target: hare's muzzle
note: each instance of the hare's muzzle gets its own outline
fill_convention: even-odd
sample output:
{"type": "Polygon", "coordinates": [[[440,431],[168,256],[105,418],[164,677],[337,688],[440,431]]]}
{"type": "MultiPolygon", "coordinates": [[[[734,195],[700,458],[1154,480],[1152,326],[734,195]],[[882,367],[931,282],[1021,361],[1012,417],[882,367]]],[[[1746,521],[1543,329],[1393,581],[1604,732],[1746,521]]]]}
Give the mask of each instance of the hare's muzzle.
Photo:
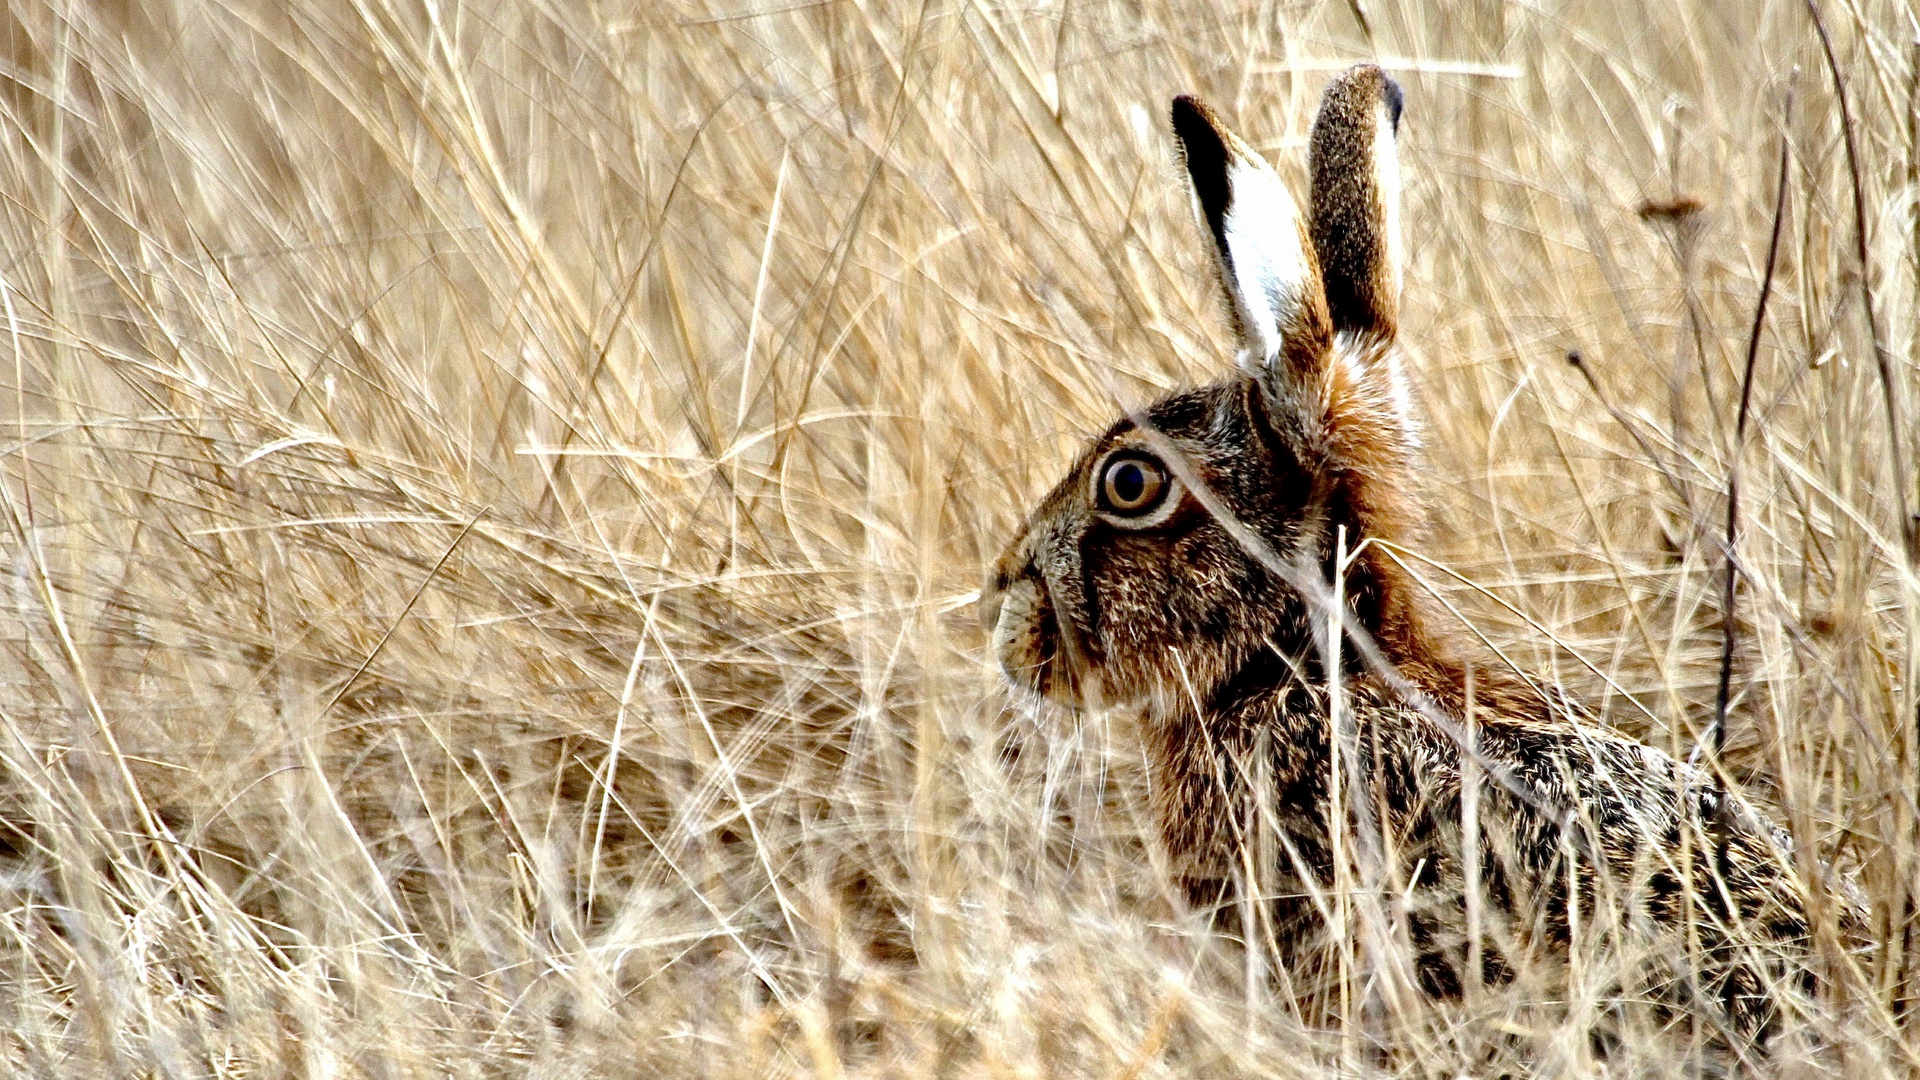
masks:
{"type": "Polygon", "coordinates": [[[981,604],[982,627],[987,631],[995,657],[1008,680],[1023,690],[1058,700],[1071,700],[1072,692],[1058,659],[1059,651],[1059,627],[1043,581],[1030,574],[1009,574],[999,571],[983,592],[981,604]]]}

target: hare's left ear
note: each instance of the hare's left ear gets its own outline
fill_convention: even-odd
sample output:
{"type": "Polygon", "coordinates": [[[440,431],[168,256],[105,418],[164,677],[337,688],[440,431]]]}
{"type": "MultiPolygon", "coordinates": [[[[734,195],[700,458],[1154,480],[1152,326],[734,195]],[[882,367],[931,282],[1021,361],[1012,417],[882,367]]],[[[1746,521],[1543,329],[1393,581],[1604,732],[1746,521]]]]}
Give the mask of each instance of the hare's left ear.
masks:
{"type": "Polygon", "coordinates": [[[1335,331],[1358,332],[1389,340],[1396,335],[1402,256],[1400,232],[1400,174],[1397,156],[1397,130],[1404,102],[1401,88],[1377,66],[1365,63],[1348,69],[1327,86],[1311,133],[1309,155],[1311,178],[1311,241],[1320,260],[1329,310],[1335,331]]]}
{"type": "Polygon", "coordinates": [[[1320,368],[1331,338],[1319,267],[1294,200],[1270,165],[1216,119],[1211,110],[1195,98],[1181,95],[1172,102],[1172,123],[1191,182],[1198,211],[1213,241],[1219,275],[1228,295],[1240,341],[1240,365],[1251,374],[1301,384],[1320,368]]]}

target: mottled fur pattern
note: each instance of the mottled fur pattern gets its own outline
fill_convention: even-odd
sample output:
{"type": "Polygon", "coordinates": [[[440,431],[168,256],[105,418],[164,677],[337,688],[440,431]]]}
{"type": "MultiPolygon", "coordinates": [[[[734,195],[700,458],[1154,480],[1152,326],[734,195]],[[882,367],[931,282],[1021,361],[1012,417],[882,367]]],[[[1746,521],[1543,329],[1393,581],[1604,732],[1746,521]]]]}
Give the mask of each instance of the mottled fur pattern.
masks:
{"type": "MultiPolygon", "coordinates": [[[[1665,998],[1719,1003],[1746,1029],[1765,1025],[1769,990],[1808,948],[1808,896],[1786,835],[1695,768],[1605,730],[1579,706],[1487,662],[1425,614],[1418,589],[1387,548],[1421,540],[1417,435],[1397,363],[1397,85],[1365,64],[1330,85],[1311,139],[1312,202],[1305,227],[1270,168],[1191,98],[1175,101],[1174,124],[1243,347],[1239,375],[1174,395],[1122,419],[1089,445],[999,560],[982,605],[1002,665],[1015,683],[1066,706],[1142,705],[1160,838],[1192,902],[1218,904],[1241,887],[1253,820],[1274,822],[1281,834],[1262,871],[1312,891],[1333,881],[1332,829],[1352,826],[1354,790],[1343,823],[1332,818],[1334,693],[1342,699],[1363,815],[1373,822],[1390,874],[1417,875],[1407,930],[1423,985],[1437,994],[1459,988],[1466,951],[1459,932],[1466,777],[1476,774],[1478,879],[1492,911],[1479,979],[1567,946],[1571,910],[1616,912],[1612,925],[1685,960],[1660,937],[1689,941],[1703,973],[1665,998]],[[1341,581],[1349,622],[1336,680],[1328,680],[1326,617],[1308,587],[1334,580],[1341,536],[1353,557],[1341,581]]],[[[1844,927],[1861,924],[1857,903],[1843,886],[1828,894],[1844,927]]]]}

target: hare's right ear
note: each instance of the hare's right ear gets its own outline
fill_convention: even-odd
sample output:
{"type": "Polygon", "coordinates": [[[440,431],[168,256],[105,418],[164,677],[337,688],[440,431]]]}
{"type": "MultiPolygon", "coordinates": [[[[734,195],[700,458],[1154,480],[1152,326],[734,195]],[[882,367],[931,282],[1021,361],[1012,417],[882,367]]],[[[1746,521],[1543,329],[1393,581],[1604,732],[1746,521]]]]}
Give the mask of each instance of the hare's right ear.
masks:
{"type": "Polygon", "coordinates": [[[1401,182],[1397,156],[1397,133],[1403,105],[1402,89],[1376,65],[1360,63],[1340,74],[1327,86],[1310,136],[1309,161],[1311,176],[1311,241],[1322,266],[1324,287],[1335,331],[1363,333],[1388,342],[1395,337],[1402,257],[1399,212],[1401,182]]]}
{"type": "Polygon", "coordinates": [[[1240,366],[1258,377],[1278,373],[1300,384],[1321,366],[1332,336],[1318,263],[1296,204],[1271,166],[1216,119],[1211,110],[1195,98],[1180,95],[1172,103],[1172,124],[1193,189],[1198,211],[1213,240],[1219,274],[1230,302],[1240,341],[1240,366]]]}

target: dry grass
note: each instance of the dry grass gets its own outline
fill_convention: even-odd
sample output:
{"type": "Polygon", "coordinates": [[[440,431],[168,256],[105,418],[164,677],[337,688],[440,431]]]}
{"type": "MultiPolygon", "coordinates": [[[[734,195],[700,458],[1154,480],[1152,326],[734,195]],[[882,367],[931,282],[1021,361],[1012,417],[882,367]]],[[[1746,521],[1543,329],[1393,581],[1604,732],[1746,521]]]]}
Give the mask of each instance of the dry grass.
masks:
{"type": "MultiPolygon", "coordinates": [[[[1377,1006],[1342,1031],[1304,1023],[1242,954],[1171,900],[1144,817],[1140,755],[1124,715],[1072,719],[1016,709],[983,656],[972,603],[983,567],[1080,438],[1124,405],[1221,370],[1227,337],[1163,123],[1172,92],[1206,95],[1297,179],[1305,126],[1327,71],[1364,56],[1408,57],[1409,329],[1431,427],[1436,558],[1478,587],[1435,574],[1444,594],[1526,667],[1601,702],[1619,724],[1686,757],[1707,738],[1720,656],[1720,531],[1741,367],[1764,260],[1784,93],[1798,65],[1786,240],[1742,463],[1744,566],[1727,767],[1812,850],[1858,874],[1885,944],[1802,1008],[1773,1065],[1784,1074],[1910,1075],[1920,1052],[1899,1011],[1920,980],[1907,928],[1916,869],[1915,580],[1899,549],[1903,500],[1865,318],[1840,115],[1807,10],[1796,2],[1366,4],[1336,4],[712,2],[70,1],[8,8],[0,171],[5,609],[0,618],[0,1063],[34,1076],[1040,1076],[1659,1074],[1713,1062],[1694,1025],[1628,1036],[1602,1060],[1586,1035],[1605,1001],[1537,1002],[1514,987],[1465,1004],[1377,1006]],[[1706,206],[1684,231],[1636,213],[1680,194],[1706,206]],[[1602,398],[1562,358],[1583,350],[1602,398]]],[[[1897,1],[1827,0],[1856,118],[1877,328],[1910,417],[1919,351],[1914,18],[1897,1]]]]}

